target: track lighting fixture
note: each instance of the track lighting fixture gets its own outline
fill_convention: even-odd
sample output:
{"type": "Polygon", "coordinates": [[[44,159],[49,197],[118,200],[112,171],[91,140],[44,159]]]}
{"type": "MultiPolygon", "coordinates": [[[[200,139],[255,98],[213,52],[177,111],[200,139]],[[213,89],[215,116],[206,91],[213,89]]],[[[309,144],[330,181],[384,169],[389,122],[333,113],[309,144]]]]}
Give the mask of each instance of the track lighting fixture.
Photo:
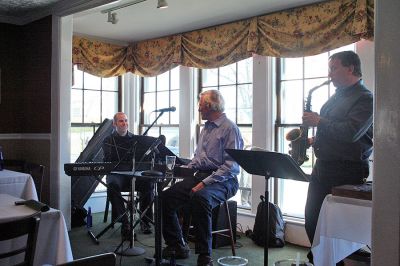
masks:
{"type": "Polygon", "coordinates": [[[113,24],[116,24],[118,22],[117,15],[116,13],[111,13],[111,11],[109,11],[108,14],[107,22],[109,22],[113,24]]]}
{"type": "MultiPolygon", "coordinates": [[[[137,0],[130,2],[116,6],[100,11],[104,14],[108,13],[107,22],[114,24],[115,24],[118,22],[117,15],[116,13],[112,13],[112,11],[113,11],[127,7],[133,5],[146,1],[147,0],[137,0]]],[[[168,4],[166,0],[158,0],[158,3],[157,8],[163,9],[168,7],[168,4]]]]}
{"type": "Polygon", "coordinates": [[[158,0],[158,3],[157,8],[163,9],[164,8],[168,8],[168,4],[166,0],[158,0]]]}

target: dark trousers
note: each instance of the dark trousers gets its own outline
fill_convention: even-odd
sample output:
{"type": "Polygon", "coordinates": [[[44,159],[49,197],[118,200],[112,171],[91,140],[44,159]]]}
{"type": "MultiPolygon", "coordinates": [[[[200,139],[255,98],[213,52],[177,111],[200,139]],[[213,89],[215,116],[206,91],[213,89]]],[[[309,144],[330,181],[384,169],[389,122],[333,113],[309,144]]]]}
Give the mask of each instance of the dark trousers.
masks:
{"type": "Polygon", "coordinates": [[[162,192],[161,197],[162,201],[163,223],[163,234],[165,241],[168,246],[173,246],[184,242],[182,230],[178,218],[178,210],[185,206],[189,207],[192,212],[192,222],[196,230],[195,234],[196,238],[195,253],[200,254],[207,254],[211,255],[212,243],[212,209],[235,195],[238,189],[238,182],[236,178],[229,179],[223,182],[210,184],[199,191],[195,193],[191,193],[191,189],[199,183],[202,179],[194,177],[188,177],[162,192]]]}
{"type": "Polygon", "coordinates": [[[315,232],[321,207],[326,195],[331,194],[331,190],[333,187],[347,184],[362,184],[365,178],[367,178],[369,174],[369,167],[367,161],[363,162],[335,161],[325,161],[317,160],[312,172],[310,183],[309,183],[307,199],[305,209],[305,227],[307,235],[311,244],[313,241],[315,232]]]}
{"type": "MultiPolygon", "coordinates": [[[[131,191],[131,177],[127,176],[117,175],[107,175],[106,182],[111,189],[107,189],[107,194],[109,198],[112,205],[112,219],[114,220],[126,211],[123,199],[121,197],[121,191],[126,192],[131,191]],[[116,193],[112,191],[111,190],[117,191],[116,193]]],[[[141,177],[136,177],[135,186],[135,190],[139,192],[139,209],[142,213],[150,205],[149,210],[147,211],[143,221],[149,223],[153,218],[153,210],[151,204],[154,198],[154,182],[148,179],[141,177]]],[[[123,223],[128,223],[128,216],[124,215],[121,221],[123,223]]]]}

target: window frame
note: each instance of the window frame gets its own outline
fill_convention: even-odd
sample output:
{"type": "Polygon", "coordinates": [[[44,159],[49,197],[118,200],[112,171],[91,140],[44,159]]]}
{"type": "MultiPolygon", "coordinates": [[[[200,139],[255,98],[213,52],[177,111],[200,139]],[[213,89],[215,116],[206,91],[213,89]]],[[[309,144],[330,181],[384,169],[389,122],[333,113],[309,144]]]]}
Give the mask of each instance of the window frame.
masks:
{"type": "MultiPolygon", "coordinates": [[[[161,118],[157,116],[156,117],[157,120],[152,121],[146,124],[144,123],[145,119],[144,105],[145,101],[145,94],[150,93],[154,93],[155,95],[154,99],[155,101],[154,105],[156,110],[160,108],[157,105],[157,93],[162,92],[168,91],[168,96],[169,102],[168,106],[162,106],[168,108],[172,106],[172,93],[177,91],[179,95],[181,90],[179,84],[172,84],[172,78],[171,74],[173,70],[178,72],[180,77],[179,67],[178,69],[171,69],[166,72],[170,73],[168,75],[169,84],[168,85],[168,90],[159,91],[157,82],[158,76],[154,76],[155,80],[155,90],[150,92],[145,92],[145,77],[140,77],[139,82],[139,92],[140,98],[139,102],[140,106],[138,131],[142,136],[151,125],[151,130],[159,132],[153,137],[157,137],[163,134],[163,129],[172,128],[177,130],[178,134],[177,139],[178,137],[178,145],[177,150],[172,151],[179,156],[179,131],[180,124],[171,123],[171,112],[163,113],[168,115],[168,123],[158,123],[158,118],[161,118]],[[178,89],[172,89],[172,85],[178,85],[178,89]]],[[[176,112],[179,112],[179,108],[177,108],[176,112]]],[[[169,141],[167,137],[167,143],[169,141]]],[[[178,119],[179,121],[179,114],[178,119]]]]}
{"type": "MultiPolygon", "coordinates": [[[[70,122],[70,129],[71,133],[75,128],[92,128],[92,137],[96,131],[101,125],[105,118],[103,117],[102,108],[103,107],[102,103],[104,95],[103,94],[104,91],[111,92],[108,90],[103,90],[102,86],[103,82],[103,77],[98,77],[100,80],[100,89],[86,89],[84,80],[86,72],[82,71],[82,88],[74,88],[71,85],[71,93],[73,89],[79,91],[82,93],[82,101],[81,106],[82,110],[81,123],[77,122],[70,122]],[[100,123],[92,122],[84,122],[85,112],[85,101],[84,94],[87,90],[100,92],[100,123]]],[[[118,75],[117,80],[117,84],[116,91],[114,91],[117,95],[117,112],[121,111],[122,107],[122,77],[118,75]]],[[[96,188],[96,192],[101,192],[105,191],[105,186],[100,185],[96,188]]],[[[70,146],[71,147],[70,158],[72,159],[72,147],[73,143],[71,141],[70,146]]],[[[73,68],[74,79],[76,75],[75,68],[73,68]]],[[[85,146],[83,149],[87,147],[85,146]]],[[[72,97],[71,100],[72,102],[72,97]]]]}

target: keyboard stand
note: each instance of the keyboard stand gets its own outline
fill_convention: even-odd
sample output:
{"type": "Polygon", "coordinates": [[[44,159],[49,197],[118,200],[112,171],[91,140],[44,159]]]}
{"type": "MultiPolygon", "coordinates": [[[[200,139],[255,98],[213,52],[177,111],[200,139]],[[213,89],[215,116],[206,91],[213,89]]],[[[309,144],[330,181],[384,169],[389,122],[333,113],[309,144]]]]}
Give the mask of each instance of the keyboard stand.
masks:
{"type": "MultiPolygon", "coordinates": [[[[99,233],[96,235],[90,230],[88,230],[88,233],[92,240],[98,245],[100,244],[99,239],[102,235],[106,233],[109,229],[114,227],[115,223],[119,222],[122,218],[124,216],[128,214],[129,210],[126,210],[124,213],[117,217],[118,218],[106,227],[99,233]]],[[[104,185],[107,189],[111,191],[111,193],[115,193],[120,196],[125,203],[129,203],[127,202],[129,201],[124,198],[116,191],[112,188],[108,186],[109,185],[105,183],[99,175],[95,176],[94,176],[97,181],[104,185]]]]}

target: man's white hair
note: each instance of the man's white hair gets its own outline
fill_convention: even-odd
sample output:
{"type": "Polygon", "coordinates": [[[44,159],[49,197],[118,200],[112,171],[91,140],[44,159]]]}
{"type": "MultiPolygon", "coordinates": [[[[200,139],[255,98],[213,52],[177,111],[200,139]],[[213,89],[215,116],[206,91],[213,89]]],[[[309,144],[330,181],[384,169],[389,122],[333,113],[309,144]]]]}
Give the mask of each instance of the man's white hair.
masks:
{"type": "Polygon", "coordinates": [[[225,102],[223,97],[219,90],[208,90],[201,93],[200,92],[200,96],[204,96],[204,102],[208,104],[209,108],[213,111],[219,112],[223,112],[225,109],[225,102]]]}

